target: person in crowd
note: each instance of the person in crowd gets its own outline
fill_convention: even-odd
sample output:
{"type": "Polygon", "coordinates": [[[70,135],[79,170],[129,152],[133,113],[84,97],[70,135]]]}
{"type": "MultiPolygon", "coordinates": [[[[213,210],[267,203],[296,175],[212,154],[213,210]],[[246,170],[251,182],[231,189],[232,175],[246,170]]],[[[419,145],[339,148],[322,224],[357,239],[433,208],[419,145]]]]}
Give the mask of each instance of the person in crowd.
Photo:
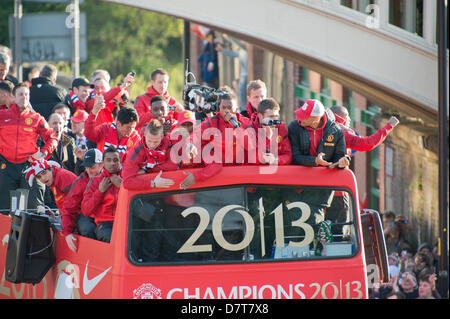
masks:
{"type": "Polygon", "coordinates": [[[426,274],[419,277],[419,298],[423,297],[427,297],[431,299],[442,299],[441,295],[439,293],[436,288],[436,274],[426,274]]]}
{"type": "Polygon", "coordinates": [[[346,155],[346,148],[345,139],[342,131],[329,116],[320,100],[311,99],[306,101],[302,107],[295,111],[296,117],[289,125],[288,130],[289,138],[291,143],[293,160],[292,164],[307,166],[329,166],[336,162],[339,168],[346,168],[349,164],[349,159],[346,155]]]}
{"type": "Polygon", "coordinates": [[[28,208],[35,209],[38,205],[43,204],[45,186],[36,182],[30,187],[24,177],[24,172],[29,166],[30,155],[39,160],[47,156],[53,152],[58,144],[58,140],[53,130],[48,125],[45,119],[39,114],[32,110],[29,100],[29,96],[30,90],[27,84],[22,83],[13,88],[14,103],[11,104],[9,109],[0,111],[0,209],[9,209],[10,203],[10,196],[9,191],[19,188],[25,188],[30,189],[28,200],[28,208]],[[37,140],[39,136],[43,139],[44,145],[39,149],[37,145],[37,140]]]}
{"type": "Polygon", "coordinates": [[[395,221],[399,223],[402,233],[404,233],[406,242],[410,245],[412,252],[413,253],[417,252],[418,244],[418,240],[417,235],[413,228],[413,226],[411,222],[407,217],[401,215],[397,217],[396,216],[395,221]]]}
{"type": "Polygon", "coordinates": [[[123,171],[124,187],[129,189],[167,188],[173,185],[173,180],[161,177],[162,172],[168,170],[174,170],[177,168],[168,160],[171,144],[169,136],[164,135],[164,131],[162,123],[158,119],[153,119],[145,129],[144,138],[131,150],[124,163],[123,171]],[[151,179],[144,175],[147,173],[155,173],[159,172],[155,178],[151,179]]]}
{"type": "Polygon", "coordinates": [[[412,252],[411,245],[406,241],[404,232],[403,231],[401,227],[399,222],[394,222],[394,226],[393,227],[386,238],[386,247],[388,255],[395,253],[399,254],[399,255],[403,253],[403,251],[410,252],[412,252]]]}
{"type": "Polygon", "coordinates": [[[416,276],[416,278],[419,278],[425,275],[430,274],[434,274],[435,272],[431,257],[426,253],[422,251],[417,253],[414,258],[414,266],[413,270],[416,276]]]}
{"type": "MultiPolygon", "coordinates": [[[[296,118],[288,125],[288,134],[292,150],[292,164],[313,167],[322,166],[327,167],[334,164],[341,169],[349,167],[350,158],[347,155],[344,135],[342,131],[335,123],[332,119],[332,114],[327,113],[322,103],[318,100],[309,99],[299,109],[295,111],[296,118]]],[[[325,208],[330,207],[334,192],[326,190],[318,192],[316,191],[304,190],[301,194],[301,198],[311,206],[311,214],[309,220],[311,223],[318,224],[324,220],[325,208]]]]}
{"type": "MultiPolygon", "coordinates": [[[[75,146],[81,149],[95,148],[96,145],[89,141],[85,136],[85,123],[89,115],[86,111],[81,110],[77,110],[70,119],[71,121],[71,131],[68,132],[68,135],[75,139],[75,146]]],[[[85,156],[83,155],[81,159],[85,156]]]]}
{"type": "Polygon", "coordinates": [[[0,84],[0,110],[4,110],[9,108],[10,105],[14,102],[14,98],[12,92],[14,87],[13,83],[7,80],[5,81],[1,81],[0,84]]]}
{"type": "Polygon", "coordinates": [[[76,157],[74,152],[75,148],[75,144],[74,139],[63,132],[64,121],[62,116],[57,113],[52,113],[49,118],[48,125],[53,129],[58,140],[57,148],[51,153],[50,159],[60,164],[62,168],[66,169],[72,172],[75,172],[76,157]]]}
{"type": "Polygon", "coordinates": [[[88,117],[88,113],[80,109],[80,110],[75,111],[71,119],[71,126],[72,130],[68,132],[68,135],[73,138],[75,142],[75,146],[74,153],[76,157],[75,172],[77,176],[85,170],[82,164],[85,154],[87,150],[92,148],[96,148],[96,143],[89,141],[86,137],[84,133],[85,122],[88,117]]]}
{"type": "Polygon", "coordinates": [[[109,83],[111,79],[111,77],[108,71],[103,69],[98,69],[94,71],[93,71],[91,75],[90,82],[93,83],[98,79],[102,79],[109,83]]]}
{"type": "Polygon", "coordinates": [[[63,215],[64,213],[64,203],[68,195],[72,185],[76,178],[75,174],[65,169],[60,167],[59,163],[52,161],[47,161],[44,159],[39,160],[32,160],[31,165],[25,172],[25,176],[28,180],[30,187],[32,186],[35,178],[51,190],[55,200],[56,206],[63,215]]]}
{"type": "Polygon", "coordinates": [[[30,88],[30,102],[33,108],[36,112],[40,114],[47,120],[52,112],[54,106],[59,103],[63,103],[66,95],[66,90],[61,87],[56,85],[56,81],[58,72],[56,66],[48,64],[41,69],[40,76],[32,80],[32,85],[30,88]]]}
{"type": "Polygon", "coordinates": [[[230,44],[232,44],[236,47],[236,51],[231,50],[226,48],[220,43],[216,43],[216,50],[221,53],[229,56],[233,58],[237,58],[239,62],[239,77],[236,81],[236,87],[232,86],[238,94],[239,99],[240,112],[242,115],[242,111],[246,111],[247,107],[246,92],[246,88],[248,80],[248,54],[246,48],[246,43],[233,37],[223,34],[224,40],[230,44]]]}
{"type": "MultiPolygon", "coordinates": [[[[163,69],[159,68],[154,70],[151,74],[151,85],[147,88],[147,92],[141,95],[136,98],[134,106],[140,118],[144,118],[144,115],[150,113],[151,109],[151,101],[153,97],[158,96],[163,96],[167,103],[169,107],[178,112],[181,112],[183,109],[181,105],[168,93],[169,75],[167,71],[163,69]]],[[[147,124],[153,118],[147,118],[147,124]]],[[[176,113],[175,118],[178,117],[176,113]]]]}
{"type": "Polygon", "coordinates": [[[219,107],[219,112],[215,115],[208,118],[202,122],[198,130],[194,132],[194,140],[201,137],[202,157],[206,164],[210,164],[214,163],[227,166],[232,165],[249,163],[249,154],[256,154],[256,138],[249,119],[237,112],[238,108],[237,103],[237,98],[232,92],[228,92],[220,96],[218,103],[219,107]]]}
{"type": "Polygon", "coordinates": [[[121,162],[123,162],[125,156],[130,149],[133,146],[140,142],[141,138],[135,128],[139,120],[138,115],[135,109],[129,107],[125,107],[120,110],[117,115],[117,120],[110,124],[106,123],[99,125],[96,124],[97,115],[105,106],[105,101],[97,96],[96,103],[92,111],[85,123],[85,135],[87,139],[96,143],[99,150],[102,151],[106,150],[111,145],[115,146],[121,155],[121,162]]]}
{"type": "Polygon", "coordinates": [[[58,103],[58,104],[54,106],[52,110],[52,114],[55,113],[60,114],[63,120],[63,131],[64,133],[68,133],[70,128],[69,127],[71,123],[70,122],[70,117],[71,113],[70,109],[66,104],[62,103],[58,103]]]}
{"type": "MultiPolygon", "coordinates": [[[[352,152],[357,151],[371,151],[385,141],[388,135],[399,122],[397,118],[393,116],[389,119],[388,123],[371,136],[361,136],[352,129],[350,127],[351,120],[347,108],[336,105],[330,108],[334,115],[336,124],[341,128],[344,133],[345,142],[347,147],[348,155],[352,155],[352,152]]],[[[349,215],[350,211],[349,206],[350,201],[348,192],[336,191],[331,205],[327,210],[327,219],[332,221],[332,223],[340,223],[348,221],[350,217],[349,215]]],[[[337,225],[332,228],[338,229],[337,225]]]]}
{"type": "Polygon", "coordinates": [[[178,119],[176,128],[171,133],[170,137],[173,144],[170,154],[170,159],[178,169],[182,169],[184,174],[186,177],[180,184],[180,189],[186,189],[192,186],[198,181],[203,181],[219,173],[223,166],[214,163],[206,165],[199,153],[201,150],[201,144],[196,146],[194,143],[193,133],[196,125],[195,113],[187,110],[180,113],[178,119]],[[188,170],[193,168],[202,168],[194,172],[188,170]]]}
{"type": "Polygon", "coordinates": [[[387,211],[382,215],[383,219],[383,231],[386,239],[389,234],[393,228],[394,226],[396,216],[394,212],[390,211],[387,211]]]}
{"type": "Polygon", "coordinates": [[[435,256],[433,252],[433,248],[431,244],[427,242],[424,242],[420,244],[417,250],[417,253],[422,253],[426,255],[429,259],[432,266],[434,267],[435,271],[438,269],[437,258],[435,258],[435,256]]]}
{"type": "Polygon", "coordinates": [[[1,51],[0,52],[0,82],[6,81],[10,81],[15,86],[19,83],[17,79],[13,76],[9,74],[10,64],[11,66],[11,61],[10,57],[7,52],[1,51]]]}
{"type": "Polygon", "coordinates": [[[335,121],[342,130],[343,130],[347,148],[350,150],[359,151],[370,151],[377,147],[384,142],[387,137],[394,127],[398,125],[399,121],[395,116],[391,116],[386,125],[385,125],[372,135],[366,137],[358,135],[350,126],[351,120],[347,108],[337,105],[330,108],[333,113],[335,117],[335,121]]]}
{"type": "Polygon", "coordinates": [[[92,178],[89,182],[86,188],[81,205],[81,210],[86,217],[93,217],[96,225],[95,234],[98,240],[106,242],[110,242],[114,219],[118,195],[119,190],[122,183],[121,170],[121,157],[119,151],[113,146],[109,146],[103,153],[103,168],[100,174],[92,178]]]}
{"type": "Polygon", "coordinates": [[[91,92],[91,86],[89,82],[84,77],[75,78],[72,82],[72,88],[70,92],[66,95],[64,103],[70,107],[72,115],[75,111],[80,110],[86,111],[86,104],[90,96],[91,92]]]}
{"type": "Polygon", "coordinates": [[[108,81],[104,77],[105,73],[99,72],[93,82],[94,86],[94,91],[95,97],[88,99],[86,103],[86,110],[89,114],[92,112],[96,102],[96,99],[102,98],[105,104],[97,113],[96,122],[97,125],[107,123],[109,124],[113,122],[117,113],[120,108],[120,103],[119,101],[124,94],[127,95],[129,86],[134,82],[134,77],[131,72],[126,75],[122,83],[115,87],[111,89],[108,81]]]}
{"type": "Polygon", "coordinates": [[[419,278],[418,299],[436,299],[433,293],[432,285],[430,281],[431,274],[427,274],[420,277],[419,278]]]}
{"type": "Polygon", "coordinates": [[[405,295],[405,299],[416,299],[419,295],[417,281],[415,274],[411,272],[404,272],[401,276],[398,282],[399,291],[400,291],[405,295]]]}
{"type": "Polygon", "coordinates": [[[269,98],[261,101],[258,105],[257,116],[253,117],[252,126],[256,134],[258,142],[258,151],[260,148],[260,138],[265,138],[265,142],[261,142],[261,146],[263,146],[265,150],[261,150],[261,154],[257,153],[257,163],[273,165],[287,165],[291,163],[292,159],[292,152],[287,130],[284,123],[279,120],[280,116],[279,114],[280,110],[279,104],[273,98],[269,98]],[[259,130],[264,130],[264,134],[260,136],[259,130]],[[271,146],[272,142],[276,147],[275,149],[271,146]]]}
{"type": "Polygon", "coordinates": [[[208,86],[213,88],[217,88],[218,82],[218,71],[219,73],[218,64],[218,56],[216,48],[217,43],[214,31],[210,30],[206,35],[205,38],[202,51],[200,55],[197,60],[199,64],[200,70],[200,75],[204,83],[208,86]]]}
{"type": "Polygon", "coordinates": [[[262,100],[266,99],[267,95],[267,89],[266,85],[263,81],[259,80],[260,79],[251,81],[247,85],[247,101],[246,110],[241,110],[241,114],[249,118],[251,118],[257,114],[257,108],[259,104],[262,100]]]}
{"type": "Polygon", "coordinates": [[[167,99],[161,95],[156,95],[151,98],[150,105],[150,112],[142,115],[142,117],[139,117],[140,120],[136,128],[141,135],[142,136],[146,126],[152,119],[156,119],[163,124],[164,130],[164,135],[168,135],[170,131],[171,131],[176,127],[178,115],[179,113],[176,111],[170,111],[168,105],[167,99]]]}
{"type": "Polygon", "coordinates": [[[26,81],[25,81],[29,86],[30,88],[32,85],[32,80],[39,77],[40,72],[38,67],[32,67],[27,73],[26,77],[26,81]]]}
{"type": "Polygon", "coordinates": [[[410,272],[414,272],[414,270],[415,262],[413,252],[409,251],[407,247],[404,247],[407,249],[403,249],[400,253],[394,253],[392,254],[398,255],[399,269],[401,273],[408,271],[410,272]]]}
{"type": "Polygon", "coordinates": [[[64,203],[63,213],[61,217],[62,229],[62,233],[65,237],[67,245],[72,251],[76,252],[78,247],[77,242],[77,238],[73,231],[77,230],[79,235],[91,238],[96,239],[95,233],[96,225],[93,217],[86,217],[81,210],[81,204],[84,197],[84,193],[90,180],[94,177],[99,175],[103,167],[103,155],[99,150],[94,148],[95,149],[89,149],[85,154],[82,164],[85,169],[73,183],[69,194],[64,203]]]}
{"type": "Polygon", "coordinates": [[[390,279],[391,278],[399,274],[400,272],[400,270],[398,266],[398,259],[396,255],[397,254],[392,254],[388,256],[389,270],[390,279]]]}

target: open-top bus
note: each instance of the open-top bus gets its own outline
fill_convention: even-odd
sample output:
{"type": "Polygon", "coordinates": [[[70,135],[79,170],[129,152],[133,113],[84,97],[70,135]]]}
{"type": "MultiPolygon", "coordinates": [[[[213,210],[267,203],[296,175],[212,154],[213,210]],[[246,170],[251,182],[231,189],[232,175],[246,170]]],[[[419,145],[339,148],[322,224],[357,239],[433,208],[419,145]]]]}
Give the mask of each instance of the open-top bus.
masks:
{"type": "Polygon", "coordinates": [[[297,166],[278,166],[275,174],[261,174],[261,166],[226,167],[217,175],[203,182],[198,182],[186,190],[180,190],[179,185],[185,176],[182,171],[164,172],[163,177],[172,178],[176,183],[169,189],[126,190],[122,185],[119,195],[111,241],[107,243],[78,236],[78,251],[71,252],[57,224],[47,217],[24,211],[16,210],[7,215],[0,215],[0,270],[2,274],[0,284],[0,298],[213,298],[217,299],[250,298],[335,298],[339,299],[368,298],[369,283],[388,280],[387,259],[383,235],[378,213],[373,211],[360,212],[356,180],[351,170],[312,168],[297,166]],[[337,193],[346,194],[349,201],[344,220],[335,224],[323,223],[317,213],[324,200],[337,193]],[[51,224],[55,230],[50,232],[51,224]]]}

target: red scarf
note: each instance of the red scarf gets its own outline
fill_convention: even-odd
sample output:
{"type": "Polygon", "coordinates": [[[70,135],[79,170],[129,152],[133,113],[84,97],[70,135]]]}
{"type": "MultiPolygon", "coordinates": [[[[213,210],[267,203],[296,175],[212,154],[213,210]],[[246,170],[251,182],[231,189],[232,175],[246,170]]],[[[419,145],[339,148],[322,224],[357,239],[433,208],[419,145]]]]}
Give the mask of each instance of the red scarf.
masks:
{"type": "Polygon", "coordinates": [[[152,150],[148,149],[148,148],[145,143],[145,141],[142,141],[144,150],[146,155],[146,161],[145,161],[143,166],[141,167],[146,171],[150,171],[156,166],[165,162],[166,158],[167,158],[168,144],[163,142],[165,140],[162,140],[160,144],[156,149],[152,150]]]}
{"type": "Polygon", "coordinates": [[[100,176],[105,177],[103,178],[108,177],[110,177],[114,175],[118,175],[119,176],[121,175],[121,171],[118,172],[113,174],[109,173],[106,169],[105,171],[105,168],[102,168],[102,170],[100,174],[100,176]]]}
{"type": "Polygon", "coordinates": [[[121,157],[121,161],[126,153],[128,141],[131,135],[127,137],[124,137],[119,140],[118,135],[116,122],[112,122],[107,133],[104,143],[104,147],[103,151],[107,149],[109,146],[113,146],[117,148],[121,157]]]}
{"type": "Polygon", "coordinates": [[[86,111],[86,107],[85,105],[73,91],[72,91],[69,93],[73,109],[74,112],[80,109],[86,111]]]}

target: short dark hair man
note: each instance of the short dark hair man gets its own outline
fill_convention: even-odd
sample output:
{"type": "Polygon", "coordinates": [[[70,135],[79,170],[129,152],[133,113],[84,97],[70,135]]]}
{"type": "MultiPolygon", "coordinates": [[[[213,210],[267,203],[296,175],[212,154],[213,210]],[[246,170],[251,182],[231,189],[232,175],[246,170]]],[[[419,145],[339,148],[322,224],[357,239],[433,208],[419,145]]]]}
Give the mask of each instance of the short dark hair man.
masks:
{"type": "Polygon", "coordinates": [[[258,144],[264,145],[265,149],[260,151],[262,152],[262,159],[259,153],[257,157],[259,163],[266,164],[287,165],[291,163],[292,159],[292,152],[287,130],[284,123],[279,120],[280,116],[279,115],[280,108],[278,103],[272,98],[268,98],[263,100],[258,104],[257,115],[253,117],[252,126],[255,130],[256,135],[259,140],[260,137],[257,130],[264,129],[266,139],[265,143],[258,141],[258,144]],[[276,144],[276,150],[272,150],[271,144],[276,144]],[[272,134],[276,131],[276,135],[272,134]]]}
{"type": "Polygon", "coordinates": [[[55,66],[51,65],[45,65],[42,69],[38,78],[32,79],[32,85],[30,88],[30,101],[32,106],[34,110],[42,115],[47,121],[52,111],[53,107],[57,104],[63,102],[66,95],[66,90],[61,87],[56,85],[57,74],[57,70],[55,66]]]}
{"type": "Polygon", "coordinates": [[[86,217],[81,210],[81,205],[86,188],[91,178],[98,176],[103,167],[102,154],[98,149],[93,148],[88,150],[85,154],[82,164],[86,169],[80,175],[73,183],[69,194],[64,203],[64,207],[61,218],[62,228],[62,233],[66,238],[66,242],[71,250],[75,252],[77,249],[77,238],[71,233],[77,228],[80,235],[95,239],[95,230],[97,226],[93,217],[86,217]]]}
{"type": "Polygon", "coordinates": [[[118,194],[122,182],[121,173],[121,163],[119,151],[112,145],[103,154],[103,168],[100,174],[92,178],[88,184],[81,204],[81,210],[86,217],[94,217],[97,226],[95,233],[98,240],[109,242],[111,238],[112,229],[114,220],[118,194]]]}
{"type": "MultiPolygon", "coordinates": [[[[58,141],[53,131],[42,116],[32,110],[29,100],[29,88],[26,83],[22,83],[13,88],[13,93],[15,100],[7,110],[0,110],[0,209],[8,209],[10,205],[10,198],[9,191],[19,188],[29,188],[29,185],[25,181],[23,172],[29,167],[30,154],[37,159],[41,159],[53,152],[57,145],[58,141]],[[36,144],[39,135],[45,143],[40,150],[36,144]]],[[[28,198],[28,208],[32,209],[43,202],[45,187],[35,182],[31,188],[28,198]]]]}
{"type": "Polygon", "coordinates": [[[5,81],[0,82],[0,110],[8,109],[10,105],[14,102],[14,98],[12,94],[12,92],[14,87],[13,83],[7,80],[5,81]]]}
{"type": "Polygon", "coordinates": [[[85,123],[85,135],[88,140],[97,143],[97,148],[103,152],[110,146],[115,146],[121,154],[121,161],[123,162],[126,154],[132,146],[140,142],[141,138],[137,131],[135,129],[139,119],[138,115],[135,109],[129,107],[125,107],[120,110],[117,115],[117,120],[110,124],[106,123],[99,125],[96,124],[96,117],[102,108],[104,108],[105,103],[102,99],[97,99],[91,114],[88,117],[85,123]]]}
{"type": "MultiPolygon", "coordinates": [[[[167,71],[161,68],[159,68],[152,71],[151,76],[151,85],[147,88],[147,92],[141,95],[136,98],[134,106],[136,110],[141,118],[146,114],[150,112],[151,106],[151,100],[154,96],[161,95],[165,98],[169,106],[178,106],[178,111],[182,111],[182,108],[173,97],[169,95],[168,90],[167,92],[169,81],[169,75],[167,71]]],[[[147,122],[150,122],[151,118],[149,118],[147,122]]]]}

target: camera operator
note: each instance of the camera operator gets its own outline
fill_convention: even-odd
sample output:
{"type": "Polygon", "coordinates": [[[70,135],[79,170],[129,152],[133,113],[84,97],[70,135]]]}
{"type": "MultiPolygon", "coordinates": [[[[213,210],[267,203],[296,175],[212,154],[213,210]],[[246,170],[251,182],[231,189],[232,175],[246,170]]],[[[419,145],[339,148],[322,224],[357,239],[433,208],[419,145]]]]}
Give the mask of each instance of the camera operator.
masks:
{"type": "MultiPolygon", "coordinates": [[[[249,133],[255,130],[247,131],[251,126],[250,120],[238,113],[237,97],[229,91],[223,91],[219,96],[218,101],[219,112],[215,115],[207,119],[201,124],[202,142],[202,152],[203,160],[207,162],[204,154],[207,144],[212,144],[214,151],[217,146],[221,146],[222,154],[215,153],[212,161],[219,162],[223,164],[242,164],[248,161],[248,157],[249,151],[256,152],[256,135],[250,138],[249,133]],[[247,137],[245,143],[239,143],[238,138],[247,137]],[[212,128],[217,131],[205,131],[212,128]],[[217,141],[217,137],[222,140],[217,141]],[[218,141],[220,145],[216,145],[218,141]],[[230,151],[232,156],[230,159],[230,151]]],[[[195,138],[200,137],[196,132],[195,138]]]]}
{"type": "Polygon", "coordinates": [[[164,136],[168,135],[170,131],[176,127],[178,114],[176,111],[169,111],[168,103],[165,97],[161,95],[153,96],[150,103],[150,112],[144,114],[138,123],[136,128],[140,134],[143,139],[145,128],[153,119],[157,119],[163,125],[164,131],[164,136]]]}
{"type": "Polygon", "coordinates": [[[292,152],[287,130],[284,123],[279,120],[279,114],[280,108],[278,103],[273,98],[268,98],[261,101],[258,105],[257,116],[253,117],[252,126],[255,130],[258,141],[258,147],[265,145],[265,150],[258,149],[257,163],[273,165],[287,165],[291,163],[292,159],[292,152]],[[258,140],[265,137],[265,143],[258,140]],[[261,129],[264,129],[264,134],[260,136],[261,129]],[[272,142],[277,147],[273,150],[272,142]]]}

